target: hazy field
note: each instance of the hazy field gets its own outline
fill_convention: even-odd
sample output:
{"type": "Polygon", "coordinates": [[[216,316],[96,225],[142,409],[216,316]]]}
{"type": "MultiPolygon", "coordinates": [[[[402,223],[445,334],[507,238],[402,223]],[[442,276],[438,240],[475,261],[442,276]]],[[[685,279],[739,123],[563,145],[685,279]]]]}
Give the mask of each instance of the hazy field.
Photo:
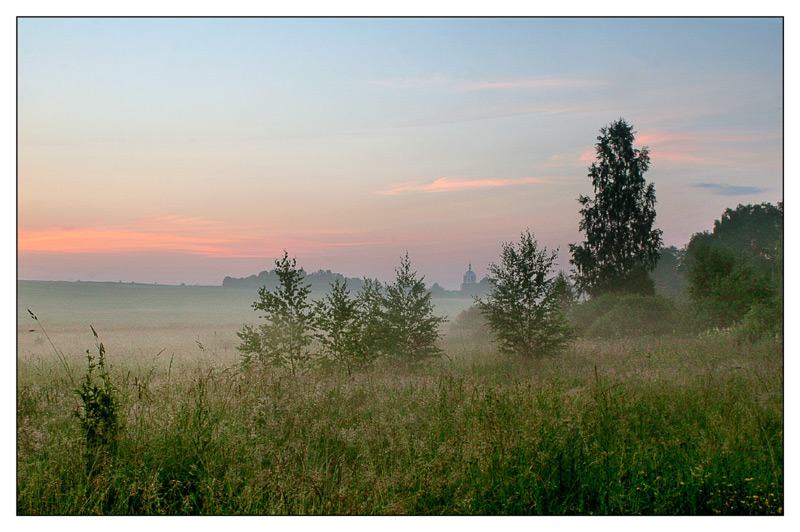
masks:
{"type": "MultiPolygon", "coordinates": [[[[164,350],[165,356],[193,357],[212,352],[235,355],[235,346],[240,343],[236,333],[245,323],[258,324],[258,315],[250,306],[258,298],[255,292],[207,286],[177,286],[110,283],[19,281],[17,306],[18,356],[49,354],[52,350],[26,309],[32,309],[54,342],[67,354],[82,354],[93,345],[90,324],[102,336],[102,340],[114,357],[147,356],[164,350]]],[[[436,314],[449,316],[451,320],[472,303],[470,299],[435,299],[436,314]]]]}
{"type": "MultiPolygon", "coordinates": [[[[777,340],[744,345],[724,334],[603,340],[582,339],[560,356],[526,362],[500,355],[481,335],[446,329],[442,343],[446,356],[430,365],[412,369],[380,364],[349,379],[341,372],[317,369],[297,377],[269,368],[239,368],[236,332],[244,322],[258,322],[250,306],[254,295],[213,288],[19,282],[18,327],[17,511],[21,514],[675,514],[783,514],[783,351],[777,340]],[[95,468],[87,468],[81,431],[74,413],[79,402],[74,390],[85,374],[87,349],[98,354],[89,326],[93,324],[106,348],[112,378],[122,408],[118,449],[95,468]],[[66,370],[26,309],[33,309],[70,366],[66,370]]],[[[438,311],[455,316],[470,300],[436,301],[438,311]]]]}

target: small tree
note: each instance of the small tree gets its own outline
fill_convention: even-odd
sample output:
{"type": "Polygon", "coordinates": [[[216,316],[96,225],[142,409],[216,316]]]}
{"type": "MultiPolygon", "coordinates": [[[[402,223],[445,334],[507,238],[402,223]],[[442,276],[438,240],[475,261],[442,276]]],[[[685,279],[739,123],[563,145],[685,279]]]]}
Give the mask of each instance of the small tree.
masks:
{"type": "Polygon", "coordinates": [[[323,351],[328,354],[340,365],[346,369],[348,376],[352,376],[352,370],[355,365],[360,365],[359,348],[361,338],[359,305],[356,299],[351,298],[347,283],[336,279],[332,285],[330,290],[323,299],[314,303],[315,311],[315,322],[318,332],[315,336],[319,341],[323,351]]]}
{"type": "Polygon", "coordinates": [[[361,289],[356,296],[357,306],[357,325],[359,332],[359,340],[355,348],[356,353],[354,357],[361,365],[366,365],[374,361],[381,355],[384,339],[384,311],[383,286],[379,281],[365,278],[361,289]]]}
{"type": "Polygon", "coordinates": [[[252,304],[255,311],[260,311],[265,322],[257,327],[246,325],[237,334],[243,343],[237,348],[243,355],[245,362],[250,362],[253,358],[282,367],[288,367],[294,376],[298,369],[307,363],[311,357],[308,347],[312,341],[313,325],[313,313],[308,297],[312,288],[304,283],[304,272],[296,267],[296,258],[289,259],[285,250],[283,258],[275,261],[279,285],[273,292],[262,286],[259,290],[259,300],[252,304]]]}
{"type": "Polygon", "coordinates": [[[655,208],[656,198],[653,183],[647,185],[643,175],[649,167],[650,159],[647,147],[634,150],[634,128],[621,119],[601,129],[596,146],[597,160],[588,168],[595,194],[594,199],[581,195],[578,200],[582,207],[579,228],[586,233],[586,240],[582,245],[570,244],[572,256],[571,263],[576,267],[575,278],[578,290],[593,297],[608,292],[654,294],[654,284],[648,273],[656,267],[662,242],[662,230],[653,228],[656,214],[655,208]]]}
{"type": "Polygon", "coordinates": [[[431,295],[426,289],[423,278],[417,279],[416,272],[412,272],[408,252],[401,261],[400,267],[396,269],[396,278],[394,283],[386,286],[381,316],[384,335],[382,341],[383,353],[397,361],[414,363],[442,355],[442,350],[435,345],[440,336],[438,327],[447,319],[434,315],[431,295]]]}
{"type": "Polygon", "coordinates": [[[504,352],[538,358],[562,349],[571,339],[572,335],[564,316],[565,303],[568,299],[568,286],[563,276],[551,276],[557,255],[555,251],[548,255],[546,248],[540,251],[534,237],[527,231],[523,234],[517,247],[510,243],[504,243],[501,258],[501,265],[489,264],[489,276],[490,291],[485,302],[479,299],[475,300],[485,317],[500,348],[504,352]]]}

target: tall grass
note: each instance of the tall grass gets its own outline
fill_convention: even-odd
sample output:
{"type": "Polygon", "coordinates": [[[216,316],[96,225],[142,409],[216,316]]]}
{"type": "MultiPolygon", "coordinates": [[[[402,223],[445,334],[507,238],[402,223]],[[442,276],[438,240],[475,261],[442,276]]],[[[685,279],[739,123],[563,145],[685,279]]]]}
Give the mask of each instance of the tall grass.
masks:
{"type": "Polygon", "coordinates": [[[42,358],[19,359],[17,509],[19,514],[271,514],[553,514],[654,515],[779,514],[783,512],[783,374],[781,345],[768,341],[745,345],[723,335],[692,338],[671,336],[582,340],[561,357],[523,362],[502,355],[471,337],[452,334],[441,343],[447,355],[440,362],[410,370],[382,365],[349,377],[319,370],[297,377],[273,369],[237,367],[235,355],[203,358],[202,362],[179,364],[153,354],[151,363],[123,360],[108,349],[109,374],[118,393],[121,430],[117,436],[117,449],[100,471],[87,472],[81,429],[73,414],[78,401],[64,365],[42,358]]]}

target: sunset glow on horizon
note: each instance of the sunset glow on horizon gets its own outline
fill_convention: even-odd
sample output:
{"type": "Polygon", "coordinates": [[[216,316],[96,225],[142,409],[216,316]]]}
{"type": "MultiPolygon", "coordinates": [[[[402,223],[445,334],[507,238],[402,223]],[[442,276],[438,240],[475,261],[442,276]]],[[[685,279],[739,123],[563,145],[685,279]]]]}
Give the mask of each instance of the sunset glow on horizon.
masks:
{"type": "Polygon", "coordinates": [[[652,165],[644,178],[656,185],[658,225],[667,245],[684,246],[694,232],[710,230],[722,211],[739,203],[783,202],[783,21],[779,18],[634,19],[449,18],[23,18],[18,19],[18,211],[17,250],[19,279],[130,281],[219,285],[225,276],[242,277],[270,269],[285,249],[305,270],[330,269],[351,277],[390,279],[405,251],[428,283],[456,289],[469,262],[480,279],[499,256],[501,246],[529,228],[543,247],[559,250],[559,267],[569,269],[569,243],[580,241],[578,196],[593,194],[587,174],[600,128],[621,117],[634,126],[637,148],[649,147],[652,165]]]}

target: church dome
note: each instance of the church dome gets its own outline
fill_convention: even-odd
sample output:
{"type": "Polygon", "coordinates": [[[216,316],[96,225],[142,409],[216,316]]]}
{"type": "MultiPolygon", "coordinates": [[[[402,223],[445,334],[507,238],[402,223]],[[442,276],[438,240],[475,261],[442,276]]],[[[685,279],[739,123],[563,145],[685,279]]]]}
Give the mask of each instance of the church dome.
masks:
{"type": "Polygon", "coordinates": [[[469,264],[469,268],[467,272],[464,273],[463,279],[463,283],[466,284],[471,284],[476,283],[476,275],[471,269],[471,264],[469,264]]]}

